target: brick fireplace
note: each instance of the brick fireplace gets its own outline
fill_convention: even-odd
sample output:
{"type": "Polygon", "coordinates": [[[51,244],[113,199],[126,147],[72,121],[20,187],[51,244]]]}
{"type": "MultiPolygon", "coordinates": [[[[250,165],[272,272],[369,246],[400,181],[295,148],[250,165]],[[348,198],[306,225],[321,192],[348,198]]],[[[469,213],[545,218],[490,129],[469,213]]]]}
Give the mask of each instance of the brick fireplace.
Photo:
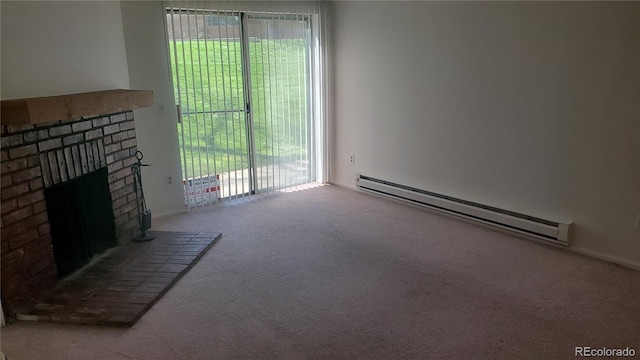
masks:
{"type": "Polygon", "coordinates": [[[106,171],[117,244],[128,242],[139,232],[138,215],[131,166],[135,163],[136,139],[133,111],[115,112],[93,117],[83,117],[74,119],[62,118],[58,120],[22,125],[6,125],[11,123],[11,112],[5,110],[3,103],[1,145],[1,276],[2,302],[5,312],[10,314],[18,308],[26,305],[42,292],[53,289],[58,284],[58,276],[45,194],[45,190],[98,171],[106,171]]]}

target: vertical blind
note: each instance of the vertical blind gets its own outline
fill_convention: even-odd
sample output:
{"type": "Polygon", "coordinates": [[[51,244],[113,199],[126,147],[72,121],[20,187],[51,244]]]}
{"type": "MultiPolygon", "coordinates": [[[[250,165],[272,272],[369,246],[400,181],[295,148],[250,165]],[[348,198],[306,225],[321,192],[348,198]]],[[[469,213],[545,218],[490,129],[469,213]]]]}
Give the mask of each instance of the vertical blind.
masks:
{"type": "Polygon", "coordinates": [[[168,45],[174,88],[180,121],[178,125],[186,203],[189,208],[215,203],[222,199],[231,200],[272,193],[318,181],[326,181],[327,174],[325,137],[326,131],[326,66],[321,28],[322,6],[317,2],[277,3],[264,1],[224,3],[175,1],[165,2],[168,45]]]}

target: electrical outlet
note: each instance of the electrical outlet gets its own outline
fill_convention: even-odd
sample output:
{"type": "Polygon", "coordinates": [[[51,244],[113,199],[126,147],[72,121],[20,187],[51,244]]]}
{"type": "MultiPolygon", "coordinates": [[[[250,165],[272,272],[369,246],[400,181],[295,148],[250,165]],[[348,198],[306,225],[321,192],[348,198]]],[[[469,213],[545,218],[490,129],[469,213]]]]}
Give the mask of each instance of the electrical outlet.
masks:
{"type": "Polygon", "coordinates": [[[353,165],[355,165],[355,155],[351,155],[350,158],[350,163],[353,165]]]}
{"type": "Polygon", "coordinates": [[[173,181],[172,176],[168,176],[167,179],[167,184],[170,185],[174,182],[173,181]]]}

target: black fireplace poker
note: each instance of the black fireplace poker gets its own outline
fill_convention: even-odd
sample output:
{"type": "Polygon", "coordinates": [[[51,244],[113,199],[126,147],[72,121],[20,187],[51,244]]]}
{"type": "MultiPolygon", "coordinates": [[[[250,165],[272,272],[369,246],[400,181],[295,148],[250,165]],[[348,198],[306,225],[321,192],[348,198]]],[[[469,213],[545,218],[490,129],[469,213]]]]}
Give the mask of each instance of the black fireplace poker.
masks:
{"type": "Polygon", "coordinates": [[[141,167],[149,166],[149,164],[142,164],[143,155],[141,151],[136,151],[135,156],[137,160],[131,167],[134,177],[134,191],[136,195],[136,203],[138,211],[140,228],[140,235],[133,238],[133,241],[142,242],[153,240],[155,236],[147,232],[151,227],[151,212],[147,207],[142,184],[141,171],[141,167]]]}

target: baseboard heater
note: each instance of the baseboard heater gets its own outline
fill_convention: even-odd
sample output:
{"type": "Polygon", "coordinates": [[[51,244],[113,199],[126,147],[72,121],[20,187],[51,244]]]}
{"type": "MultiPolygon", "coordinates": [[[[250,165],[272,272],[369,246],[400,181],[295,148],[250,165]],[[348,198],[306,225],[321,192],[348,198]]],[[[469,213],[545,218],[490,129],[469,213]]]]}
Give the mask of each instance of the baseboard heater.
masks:
{"type": "Polygon", "coordinates": [[[571,224],[551,221],[464,200],[436,193],[362,175],[357,175],[356,184],[359,189],[383,195],[402,200],[484,223],[558,244],[568,245],[570,236],[571,224]]]}

